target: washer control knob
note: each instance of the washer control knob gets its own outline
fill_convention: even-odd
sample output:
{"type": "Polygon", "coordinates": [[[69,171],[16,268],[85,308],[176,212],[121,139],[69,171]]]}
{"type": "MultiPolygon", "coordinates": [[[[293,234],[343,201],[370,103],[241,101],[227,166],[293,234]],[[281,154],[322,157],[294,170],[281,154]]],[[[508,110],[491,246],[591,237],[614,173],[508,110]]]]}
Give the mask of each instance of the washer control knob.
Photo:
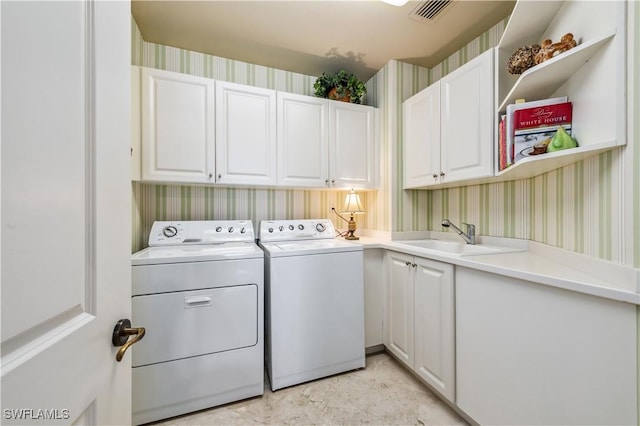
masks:
{"type": "Polygon", "coordinates": [[[231,233],[235,232],[234,231],[234,227],[232,226],[228,228],[228,232],[231,233]]]}
{"type": "Polygon", "coordinates": [[[294,225],[289,225],[289,230],[294,230],[295,226],[294,228],[294,225]]]}
{"type": "Polygon", "coordinates": [[[243,226],[240,230],[241,235],[242,234],[246,233],[246,230],[243,226]]]}
{"type": "Polygon", "coordinates": [[[324,224],[320,223],[319,222],[316,226],[316,230],[319,232],[324,232],[326,228],[324,224]]]}
{"type": "Polygon", "coordinates": [[[222,231],[222,227],[221,226],[217,226],[219,227],[216,227],[215,231],[217,232],[221,232],[222,231]]]}
{"type": "Polygon", "coordinates": [[[268,232],[271,233],[273,233],[274,229],[272,228],[268,228],[268,232]]]}
{"type": "Polygon", "coordinates": [[[284,230],[284,226],[280,225],[279,227],[279,231],[282,232],[284,230]]]}
{"type": "Polygon", "coordinates": [[[166,226],[163,230],[163,235],[166,237],[170,238],[176,236],[178,232],[177,228],[175,226],[169,225],[170,226],[166,226]]]}

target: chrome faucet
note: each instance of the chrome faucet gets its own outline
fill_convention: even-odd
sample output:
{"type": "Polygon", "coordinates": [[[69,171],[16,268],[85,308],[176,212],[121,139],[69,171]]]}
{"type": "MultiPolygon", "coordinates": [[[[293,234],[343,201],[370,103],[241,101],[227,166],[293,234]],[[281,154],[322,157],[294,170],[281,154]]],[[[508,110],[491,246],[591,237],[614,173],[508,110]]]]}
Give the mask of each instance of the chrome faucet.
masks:
{"type": "Polygon", "coordinates": [[[475,225],[471,224],[463,223],[467,229],[467,234],[460,229],[454,224],[447,219],[443,219],[442,224],[443,227],[450,227],[454,228],[467,244],[475,244],[475,225]]]}

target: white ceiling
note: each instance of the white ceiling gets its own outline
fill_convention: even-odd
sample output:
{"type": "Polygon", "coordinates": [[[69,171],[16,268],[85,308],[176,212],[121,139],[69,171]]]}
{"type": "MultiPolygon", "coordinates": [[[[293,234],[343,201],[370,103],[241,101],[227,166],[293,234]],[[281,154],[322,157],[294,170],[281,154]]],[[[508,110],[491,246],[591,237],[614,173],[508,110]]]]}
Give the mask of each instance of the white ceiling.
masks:
{"type": "Polygon", "coordinates": [[[419,21],[409,16],[423,1],[411,1],[400,8],[375,0],[352,0],[224,1],[220,0],[194,1],[133,0],[132,13],[146,41],[314,76],[343,69],[352,72],[365,82],[391,59],[427,67],[434,66],[511,13],[515,1],[454,0],[432,21],[419,21]]]}

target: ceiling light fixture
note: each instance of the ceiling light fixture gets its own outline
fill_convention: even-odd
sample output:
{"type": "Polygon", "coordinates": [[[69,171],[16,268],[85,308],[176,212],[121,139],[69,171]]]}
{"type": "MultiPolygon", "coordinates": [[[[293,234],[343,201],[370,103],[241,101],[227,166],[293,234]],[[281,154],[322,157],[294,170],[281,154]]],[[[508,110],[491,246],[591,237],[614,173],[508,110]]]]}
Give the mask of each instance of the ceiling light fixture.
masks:
{"type": "Polygon", "coordinates": [[[408,1],[409,0],[381,0],[384,2],[391,5],[400,7],[405,5],[408,1]]]}

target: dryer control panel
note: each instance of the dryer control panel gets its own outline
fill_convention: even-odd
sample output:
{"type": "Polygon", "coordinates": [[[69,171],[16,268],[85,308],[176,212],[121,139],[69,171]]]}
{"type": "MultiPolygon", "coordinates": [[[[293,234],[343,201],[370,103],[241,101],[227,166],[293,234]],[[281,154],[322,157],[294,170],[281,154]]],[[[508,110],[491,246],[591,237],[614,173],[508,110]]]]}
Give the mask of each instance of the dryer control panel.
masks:
{"type": "Polygon", "coordinates": [[[259,229],[259,238],[261,242],[306,240],[335,238],[336,234],[332,222],[328,219],[300,219],[298,220],[279,220],[261,221],[259,229]]]}
{"type": "Polygon", "coordinates": [[[157,221],[153,223],[149,238],[149,246],[185,245],[190,244],[211,244],[231,242],[254,242],[255,236],[251,220],[216,220],[214,221],[157,221]]]}

